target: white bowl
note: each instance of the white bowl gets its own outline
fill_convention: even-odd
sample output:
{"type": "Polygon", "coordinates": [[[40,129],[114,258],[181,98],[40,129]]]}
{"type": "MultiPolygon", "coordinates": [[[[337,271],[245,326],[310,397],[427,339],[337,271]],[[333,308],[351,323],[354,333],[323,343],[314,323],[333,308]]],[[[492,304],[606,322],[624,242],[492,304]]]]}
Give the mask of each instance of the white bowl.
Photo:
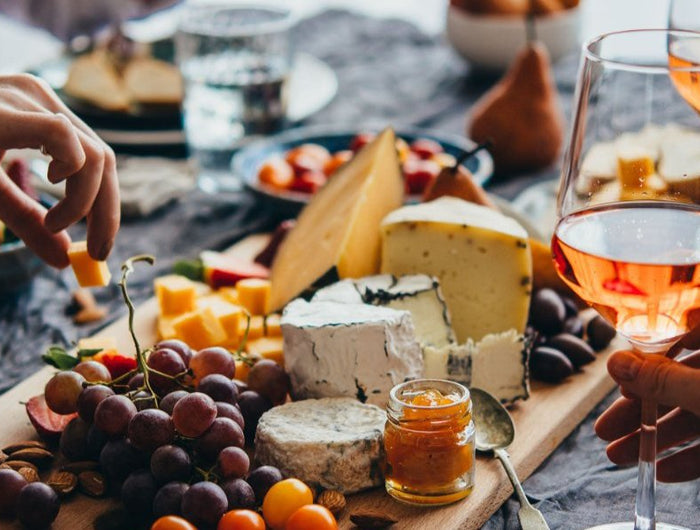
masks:
{"type": "MultiPolygon", "coordinates": [[[[446,34],[450,43],[461,56],[474,65],[485,70],[503,71],[508,68],[514,58],[527,42],[526,17],[504,15],[472,14],[454,6],[450,5],[447,13],[446,34]]],[[[581,43],[581,8],[578,6],[548,15],[536,16],[535,21],[535,31],[537,39],[547,47],[553,62],[564,56],[577,50],[581,43]]]]}

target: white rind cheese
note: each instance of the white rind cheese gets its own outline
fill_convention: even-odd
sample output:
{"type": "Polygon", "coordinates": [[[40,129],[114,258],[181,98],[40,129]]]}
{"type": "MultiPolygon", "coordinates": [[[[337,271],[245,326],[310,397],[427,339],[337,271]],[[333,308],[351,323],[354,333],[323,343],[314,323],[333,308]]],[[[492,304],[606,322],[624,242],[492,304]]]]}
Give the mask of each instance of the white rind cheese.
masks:
{"type": "Polygon", "coordinates": [[[382,272],[396,275],[415,274],[427,274],[438,278],[448,306],[457,340],[462,344],[469,339],[478,340],[489,334],[513,328],[520,333],[524,332],[528,314],[532,281],[532,264],[527,232],[516,221],[491,209],[451,197],[443,197],[432,202],[402,207],[386,216],[382,223],[382,272]]]}
{"type": "Polygon", "coordinates": [[[382,306],[411,312],[416,337],[422,346],[445,346],[455,341],[455,336],[451,325],[450,314],[436,278],[421,274],[396,277],[388,274],[384,274],[353,280],[345,280],[331,285],[318,291],[312,301],[332,301],[357,304],[362,303],[382,306]]]}
{"type": "Polygon", "coordinates": [[[389,308],[368,305],[317,301],[309,302],[299,299],[292,302],[285,308],[281,321],[284,344],[285,369],[290,376],[291,394],[294,399],[301,399],[346,396],[384,407],[392,387],[404,381],[420,377],[423,371],[422,351],[416,339],[410,313],[389,308]]]}
{"type": "Polygon", "coordinates": [[[326,398],[317,400],[313,399],[288,403],[274,408],[262,415],[257,428],[255,442],[255,461],[260,465],[272,465],[279,468],[283,475],[296,477],[312,487],[335,490],[348,494],[383,484],[381,465],[383,454],[383,433],[386,416],[383,410],[375,406],[363,404],[351,398],[326,398]]]}

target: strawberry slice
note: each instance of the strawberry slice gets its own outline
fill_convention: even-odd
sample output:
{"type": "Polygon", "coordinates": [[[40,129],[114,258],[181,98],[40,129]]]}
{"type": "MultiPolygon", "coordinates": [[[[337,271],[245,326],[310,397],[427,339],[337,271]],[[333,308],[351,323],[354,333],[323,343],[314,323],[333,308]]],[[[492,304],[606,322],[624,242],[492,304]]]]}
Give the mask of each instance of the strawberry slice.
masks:
{"type": "Polygon", "coordinates": [[[105,365],[109,371],[112,379],[114,379],[130,371],[136,369],[137,365],[136,357],[120,353],[113,349],[106,349],[93,356],[92,359],[105,365]]]}
{"type": "Polygon", "coordinates": [[[204,269],[204,279],[212,288],[216,289],[225,286],[233,286],[242,279],[251,278],[256,278],[265,279],[269,277],[269,269],[266,267],[252,261],[244,260],[212,251],[203,251],[200,256],[204,269]]]}
{"type": "Polygon", "coordinates": [[[32,397],[28,400],[25,406],[28,417],[40,437],[49,442],[56,442],[66,426],[77,415],[76,413],[65,415],[56,414],[48,408],[43,394],[32,397]]]}

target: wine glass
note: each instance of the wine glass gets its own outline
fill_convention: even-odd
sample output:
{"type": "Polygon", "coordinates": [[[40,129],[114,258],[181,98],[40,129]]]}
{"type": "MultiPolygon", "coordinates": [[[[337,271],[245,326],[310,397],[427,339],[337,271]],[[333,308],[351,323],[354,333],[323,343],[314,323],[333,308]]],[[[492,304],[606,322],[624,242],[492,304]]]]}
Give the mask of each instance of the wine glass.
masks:
{"type": "MultiPolygon", "coordinates": [[[[627,338],[636,350],[649,354],[662,354],[700,321],[700,118],[696,110],[700,108],[700,32],[665,29],[621,31],[596,37],[584,45],[574,104],[574,114],[568,147],[565,155],[557,205],[558,221],[552,241],[553,258],[559,275],[580,296],[627,338]]],[[[655,522],[656,403],[642,395],[639,473],[634,523],[615,523],[596,528],[645,530],[681,528],[655,522]]]]}

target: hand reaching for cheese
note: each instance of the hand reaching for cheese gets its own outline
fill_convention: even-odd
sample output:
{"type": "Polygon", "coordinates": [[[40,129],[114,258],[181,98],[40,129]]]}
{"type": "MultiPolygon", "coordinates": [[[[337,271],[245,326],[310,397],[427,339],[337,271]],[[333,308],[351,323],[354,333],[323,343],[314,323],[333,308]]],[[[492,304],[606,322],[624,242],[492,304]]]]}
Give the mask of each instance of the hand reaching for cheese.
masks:
{"type": "Polygon", "coordinates": [[[65,197],[48,211],[14,185],[6,173],[0,169],[0,219],[46,262],[53,266],[62,268],[69,264],[67,253],[70,240],[64,229],[87,216],[87,245],[90,256],[97,260],[104,260],[110,252],[119,226],[120,208],[115,156],[112,150],[86,125],[65,106],[46,83],[30,75],[21,74],[0,77],[0,161],[8,148],[28,148],[41,149],[52,158],[48,171],[48,179],[54,183],[66,180],[65,197]]]}
{"type": "MultiPolygon", "coordinates": [[[[659,402],[659,412],[657,454],[675,448],[684,443],[700,440],[700,350],[678,362],[659,356],[647,356],[629,351],[617,351],[609,358],[608,367],[611,376],[618,382],[625,397],[620,398],[600,416],[595,425],[596,435],[610,443],[607,448],[607,456],[617,465],[631,465],[637,462],[639,451],[640,400],[634,396],[650,396],[659,402]]],[[[692,480],[700,477],[700,445],[696,444],[677,450],[673,453],[660,459],[657,463],[658,480],[664,482],[679,482],[692,480]]]]}

